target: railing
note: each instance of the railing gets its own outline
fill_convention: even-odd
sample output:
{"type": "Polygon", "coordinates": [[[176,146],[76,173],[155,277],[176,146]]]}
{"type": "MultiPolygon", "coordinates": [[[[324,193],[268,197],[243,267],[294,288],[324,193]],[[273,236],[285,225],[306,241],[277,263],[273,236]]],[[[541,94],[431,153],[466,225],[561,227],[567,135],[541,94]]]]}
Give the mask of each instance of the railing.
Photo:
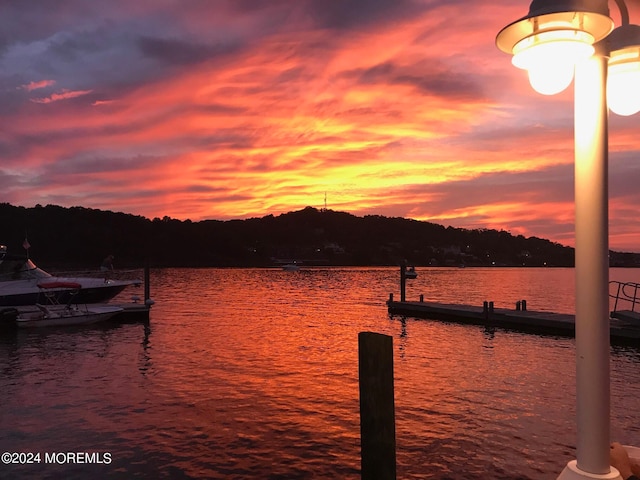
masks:
{"type": "Polygon", "coordinates": [[[99,269],[94,269],[92,270],[84,270],[62,271],[55,270],[50,272],[53,276],[60,277],[88,277],[101,278],[115,280],[128,280],[139,279],[142,274],[142,269],[117,269],[104,271],[99,269]]]}
{"type": "Polygon", "coordinates": [[[630,309],[633,313],[637,306],[640,311],[640,283],[629,282],[609,281],[609,296],[615,299],[613,311],[618,311],[618,302],[626,302],[631,304],[630,309]],[[616,293],[612,293],[612,286],[616,293]]]}

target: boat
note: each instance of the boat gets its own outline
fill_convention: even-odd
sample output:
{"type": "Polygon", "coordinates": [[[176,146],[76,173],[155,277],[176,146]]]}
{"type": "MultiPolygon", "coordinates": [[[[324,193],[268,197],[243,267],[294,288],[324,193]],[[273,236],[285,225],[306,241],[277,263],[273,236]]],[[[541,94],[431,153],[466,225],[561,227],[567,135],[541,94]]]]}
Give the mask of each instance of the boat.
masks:
{"type": "Polygon", "coordinates": [[[22,312],[18,314],[15,319],[15,323],[19,328],[36,327],[72,326],[87,325],[105,321],[124,310],[123,308],[113,305],[85,305],[81,307],[77,305],[48,305],[36,304],[37,311],[22,312]]]}
{"type": "Polygon", "coordinates": [[[93,277],[75,276],[71,277],[55,276],[37,267],[27,255],[14,255],[7,253],[7,247],[0,244],[0,307],[31,305],[47,300],[55,300],[55,303],[67,303],[72,297],[74,291],[73,300],[78,303],[99,303],[108,301],[117,295],[130,285],[141,285],[141,280],[121,280],[111,279],[107,276],[93,277]]]}
{"type": "Polygon", "coordinates": [[[300,266],[298,264],[294,263],[291,263],[283,265],[283,270],[288,271],[296,271],[300,270],[300,266]]]}
{"type": "Polygon", "coordinates": [[[405,278],[409,279],[413,279],[417,278],[417,272],[415,271],[415,267],[411,266],[409,266],[405,272],[405,278]]]}

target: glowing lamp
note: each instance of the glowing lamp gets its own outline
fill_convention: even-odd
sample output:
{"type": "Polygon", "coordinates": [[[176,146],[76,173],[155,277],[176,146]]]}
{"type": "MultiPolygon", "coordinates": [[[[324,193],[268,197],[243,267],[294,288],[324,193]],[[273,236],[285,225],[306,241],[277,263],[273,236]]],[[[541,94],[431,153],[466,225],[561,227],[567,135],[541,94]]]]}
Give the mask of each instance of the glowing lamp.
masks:
{"type": "Polygon", "coordinates": [[[544,31],[525,38],[514,45],[512,62],[515,67],[527,70],[531,86],[539,93],[549,95],[559,93],[570,85],[574,75],[574,67],[577,62],[592,55],[594,51],[593,42],[593,36],[586,32],[568,29],[544,31]]]}
{"type": "Polygon", "coordinates": [[[615,29],[608,38],[610,51],[610,55],[608,67],[607,100],[609,108],[616,114],[626,116],[640,112],[640,26],[627,24],[615,29]]]}
{"type": "Polygon", "coordinates": [[[613,27],[613,21],[609,18],[607,2],[578,2],[570,0],[559,1],[547,0],[534,0],[531,4],[529,14],[502,29],[496,37],[496,45],[503,51],[514,55],[512,62],[516,67],[527,70],[532,87],[540,93],[548,95],[559,93],[569,86],[573,78],[575,64],[591,56],[594,51],[593,44],[608,35],[613,27]]]}

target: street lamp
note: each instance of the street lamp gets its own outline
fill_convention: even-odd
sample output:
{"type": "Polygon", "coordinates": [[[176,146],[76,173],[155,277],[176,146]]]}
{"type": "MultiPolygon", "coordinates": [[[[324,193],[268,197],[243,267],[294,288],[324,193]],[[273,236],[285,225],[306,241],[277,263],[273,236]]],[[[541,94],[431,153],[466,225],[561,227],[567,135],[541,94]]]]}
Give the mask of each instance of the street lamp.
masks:
{"type": "Polygon", "coordinates": [[[621,478],[618,471],[610,466],[610,410],[608,268],[608,101],[612,111],[624,115],[640,112],[640,27],[629,24],[628,12],[624,0],[615,0],[621,12],[621,26],[614,30],[614,21],[610,18],[607,0],[533,0],[528,15],[508,25],[497,34],[496,43],[501,50],[513,55],[512,63],[519,68],[527,70],[531,84],[536,91],[548,95],[559,93],[569,86],[575,74],[574,96],[575,120],[575,259],[576,285],[576,365],[577,459],[569,462],[558,480],[599,479],[613,480],[621,478]]]}

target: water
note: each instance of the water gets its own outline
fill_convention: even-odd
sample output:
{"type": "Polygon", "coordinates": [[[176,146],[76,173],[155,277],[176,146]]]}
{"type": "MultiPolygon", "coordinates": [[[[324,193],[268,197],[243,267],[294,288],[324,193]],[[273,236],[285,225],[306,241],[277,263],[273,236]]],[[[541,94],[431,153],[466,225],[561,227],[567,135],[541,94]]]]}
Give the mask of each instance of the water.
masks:
{"type": "MultiPolygon", "coordinates": [[[[399,293],[397,268],[331,268],[286,272],[276,269],[168,269],[151,271],[152,295],[156,301],[148,327],[140,324],[17,332],[0,336],[0,401],[0,452],[41,452],[40,463],[25,465],[0,465],[0,478],[283,478],[359,478],[359,419],[357,334],[362,331],[374,331],[393,336],[394,347],[397,463],[399,479],[554,479],[575,454],[574,339],[525,334],[429,320],[389,318],[384,304],[390,292],[399,293]],[[87,452],[104,463],[74,463],[61,456],[56,464],[44,460],[54,452],[87,452]]],[[[419,269],[419,278],[408,283],[407,298],[479,304],[494,300],[496,307],[514,306],[517,300],[526,299],[530,309],[573,312],[573,269],[453,269],[419,269]]],[[[611,357],[612,402],[611,415],[612,439],[640,446],[640,349],[614,346],[611,357]]],[[[610,277],[617,280],[640,281],[640,270],[612,270],[610,277]]]]}

